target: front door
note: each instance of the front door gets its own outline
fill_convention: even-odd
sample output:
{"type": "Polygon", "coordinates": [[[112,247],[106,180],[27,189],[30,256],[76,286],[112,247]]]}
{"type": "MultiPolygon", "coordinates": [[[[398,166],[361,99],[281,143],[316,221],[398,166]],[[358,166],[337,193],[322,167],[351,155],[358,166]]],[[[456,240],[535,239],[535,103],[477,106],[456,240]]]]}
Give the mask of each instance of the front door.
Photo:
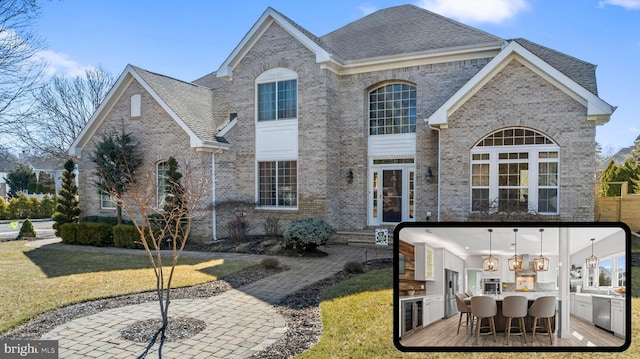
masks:
{"type": "Polygon", "coordinates": [[[414,214],[414,189],[415,171],[413,166],[394,166],[375,166],[372,170],[370,198],[369,204],[370,208],[369,225],[389,224],[393,224],[405,221],[413,221],[415,217],[414,214]]]}

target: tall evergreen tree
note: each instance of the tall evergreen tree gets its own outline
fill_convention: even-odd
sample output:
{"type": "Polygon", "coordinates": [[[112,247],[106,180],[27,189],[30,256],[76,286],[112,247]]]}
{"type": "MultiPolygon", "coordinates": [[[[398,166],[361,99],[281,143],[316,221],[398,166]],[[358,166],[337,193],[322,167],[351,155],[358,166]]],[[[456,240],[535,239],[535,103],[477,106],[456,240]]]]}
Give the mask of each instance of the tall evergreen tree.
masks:
{"type": "Polygon", "coordinates": [[[164,202],[165,219],[167,219],[167,224],[171,233],[176,233],[180,236],[184,235],[180,223],[173,219],[175,212],[183,212],[186,205],[184,202],[184,188],[181,183],[182,175],[178,170],[178,165],[177,161],[174,157],[170,157],[168,161],[168,169],[166,173],[166,179],[169,186],[164,202]]]}
{"type": "Polygon", "coordinates": [[[77,222],[80,214],[79,202],[77,198],[77,193],[78,189],[76,185],[75,175],[74,171],[75,167],[73,160],[69,159],[64,165],[65,170],[63,173],[62,186],[56,199],[56,210],[52,217],[55,222],[53,226],[55,230],[56,236],[59,236],[60,228],[63,223],[72,223],[77,222]]]}
{"type": "MultiPolygon", "coordinates": [[[[103,135],[101,142],[97,143],[91,156],[91,160],[96,165],[94,174],[97,179],[94,183],[102,195],[103,194],[116,195],[117,198],[122,198],[129,188],[131,184],[135,183],[135,178],[136,172],[142,163],[142,155],[139,150],[133,136],[129,133],[125,133],[123,128],[123,131],[119,133],[115,130],[110,133],[103,135]]],[[[120,203],[116,203],[118,224],[122,224],[122,208],[120,203]]]]}
{"type": "Polygon", "coordinates": [[[6,182],[10,189],[9,194],[8,192],[9,197],[17,197],[20,192],[23,192],[28,190],[30,179],[33,172],[30,168],[23,164],[19,164],[15,169],[7,173],[7,174],[4,178],[6,182]]]}

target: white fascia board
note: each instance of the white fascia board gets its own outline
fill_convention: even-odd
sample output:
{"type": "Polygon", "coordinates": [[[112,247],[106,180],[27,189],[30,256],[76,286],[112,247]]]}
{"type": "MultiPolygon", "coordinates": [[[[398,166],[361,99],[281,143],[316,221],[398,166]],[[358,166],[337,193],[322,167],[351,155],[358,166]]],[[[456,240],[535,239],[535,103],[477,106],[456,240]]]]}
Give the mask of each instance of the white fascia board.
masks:
{"type": "Polygon", "coordinates": [[[345,61],[342,65],[339,71],[339,75],[346,75],[390,69],[394,69],[400,67],[405,67],[456,61],[494,57],[500,52],[502,43],[488,43],[483,45],[465,46],[403,54],[365,59],[352,61],[345,61]]]}
{"type": "Polygon", "coordinates": [[[218,132],[216,136],[223,137],[236,125],[238,121],[236,116],[225,126],[218,132]]]}
{"type": "Polygon", "coordinates": [[[521,62],[526,66],[587,107],[587,115],[589,119],[598,119],[597,123],[601,124],[606,122],[615,109],[610,105],[529,51],[513,40],[495,57],[437,110],[430,117],[425,119],[431,126],[446,126],[450,115],[456,111],[468,99],[479,90],[505,66],[518,57],[525,60],[521,62]]]}
{"type": "Polygon", "coordinates": [[[322,63],[335,61],[330,54],[270,7],[261,16],[227,58],[216,72],[216,77],[232,78],[234,68],[261,37],[273,22],[275,22],[306,47],[315,54],[317,63],[322,63]]]}
{"type": "Polygon", "coordinates": [[[89,139],[93,136],[108,113],[119,99],[124,91],[129,85],[133,79],[130,75],[132,71],[131,65],[128,65],[116,81],[105,98],[100,105],[92,115],[88,122],[87,122],[78,136],[74,141],[70,147],[69,152],[70,155],[79,156],[83,148],[89,139]]]}

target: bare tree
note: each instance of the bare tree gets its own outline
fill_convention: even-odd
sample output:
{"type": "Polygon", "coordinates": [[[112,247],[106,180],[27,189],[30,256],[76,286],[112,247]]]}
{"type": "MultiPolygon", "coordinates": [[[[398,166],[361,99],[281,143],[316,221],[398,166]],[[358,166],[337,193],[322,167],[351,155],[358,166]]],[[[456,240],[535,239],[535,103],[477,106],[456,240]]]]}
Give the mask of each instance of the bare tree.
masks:
{"type": "Polygon", "coordinates": [[[45,64],[36,62],[38,52],[42,47],[42,41],[29,31],[34,21],[39,14],[39,8],[36,0],[1,0],[0,5],[0,127],[6,128],[16,121],[18,112],[25,103],[27,95],[37,86],[45,64]]]}
{"type": "Polygon", "coordinates": [[[83,75],[72,78],[68,78],[61,75],[55,75],[41,87],[31,91],[33,105],[20,116],[21,120],[16,131],[26,146],[51,155],[65,157],[70,146],[80,133],[107,95],[114,82],[114,76],[100,66],[86,70],[83,75]]]}
{"type": "MultiPolygon", "coordinates": [[[[135,175],[136,181],[131,184],[127,192],[123,194],[116,189],[114,185],[108,182],[110,178],[103,178],[107,192],[125,212],[137,230],[156,277],[156,291],[161,313],[162,325],[139,358],[144,358],[160,336],[160,341],[158,352],[161,358],[169,318],[168,313],[171,300],[171,286],[174,272],[191,231],[193,218],[197,215],[198,207],[210,187],[208,177],[203,174],[196,177],[187,162],[178,183],[174,183],[169,179],[170,190],[166,195],[171,198],[172,206],[166,210],[156,208],[156,197],[158,186],[154,168],[150,167],[145,171],[136,171],[135,175]],[[170,251],[171,255],[170,263],[164,264],[161,252],[161,246],[166,238],[170,239],[171,247],[170,251]]],[[[134,174],[130,172],[127,176],[133,178],[134,174]]]]}

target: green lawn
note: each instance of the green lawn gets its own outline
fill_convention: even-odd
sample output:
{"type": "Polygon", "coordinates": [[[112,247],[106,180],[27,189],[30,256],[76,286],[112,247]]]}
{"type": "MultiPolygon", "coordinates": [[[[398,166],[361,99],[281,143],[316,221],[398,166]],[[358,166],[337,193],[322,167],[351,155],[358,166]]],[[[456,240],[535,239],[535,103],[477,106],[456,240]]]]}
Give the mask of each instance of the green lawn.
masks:
{"type": "MultiPolygon", "coordinates": [[[[0,334],[36,315],[61,306],[93,299],[151,290],[155,289],[155,277],[146,256],[140,255],[89,253],[85,252],[26,247],[24,241],[0,242],[0,334]]],[[[201,260],[189,258],[181,258],[173,282],[174,287],[194,285],[214,280],[257,263],[247,261],[201,260]]]]}
{"type": "MultiPolygon", "coordinates": [[[[386,269],[367,273],[341,283],[331,288],[324,293],[320,307],[324,329],[320,342],[308,351],[295,358],[404,358],[408,357],[429,358],[521,358],[523,353],[413,353],[409,354],[398,351],[392,343],[393,328],[392,269],[386,269]]],[[[571,353],[571,358],[595,358],[640,357],[640,327],[632,326],[632,346],[621,355],[614,353],[571,353]]],[[[640,323],[640,298],[632,298],[633,323],[640,323]]],[[[533,358],[567,358],[569,353],[532,353],[533,358]]]]}

